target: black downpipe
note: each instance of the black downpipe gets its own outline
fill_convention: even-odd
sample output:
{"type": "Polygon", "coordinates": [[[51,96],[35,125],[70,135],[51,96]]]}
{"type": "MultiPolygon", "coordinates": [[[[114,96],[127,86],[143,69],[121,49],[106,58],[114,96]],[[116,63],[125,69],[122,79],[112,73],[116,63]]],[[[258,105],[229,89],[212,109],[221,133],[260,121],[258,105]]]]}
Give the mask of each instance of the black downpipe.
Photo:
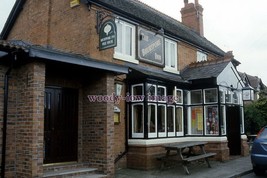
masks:
{"type": "Polygon", "coordinates": [[[8,103],[8,99],[9,81],[9,76],[13,67],[13,60],[14,60],[16,56],[12,56],[12,63],[8,70],[7,71],[5,75],[4,82],[4,102],[3,119],[3,125],[2,132],[3,130],[2,137],[2,152],[1,169],[1,178],[4,178],[5,176],[5,168],[6,150],[6,141],[7,123],[7,117],[8,103]]]}

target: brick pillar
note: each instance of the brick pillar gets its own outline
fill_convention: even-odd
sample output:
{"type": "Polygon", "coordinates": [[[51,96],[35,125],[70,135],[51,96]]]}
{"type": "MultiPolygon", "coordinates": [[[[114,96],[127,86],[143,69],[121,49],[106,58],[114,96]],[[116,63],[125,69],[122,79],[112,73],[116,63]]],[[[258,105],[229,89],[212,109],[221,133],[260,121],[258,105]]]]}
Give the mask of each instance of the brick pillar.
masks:
{"type": "Polygon", "coordinates": [[[45,65],[41,63],[31,63],[23,66],[18,69],[16,84],[17,91],[16,96],[16,109],[15,113],[16,121],[15,125],[16,129],[16,139],[15,137],[16,145],[16,177],[42,177],[43,173],[43,147],[44,125],[44,102],[45,80],[45,65]]]}
{"type": "Polygon", "coordinates": [[[113,118],[114,102],[104,102],[100,101],[90,102],[87,97],[89,95],[104,96],[111,96],[114,91],[114,75],[105,73],[96,73],[94,76],[83,89],[83,110],[82,133],[82,142],[83,148],[82,161],[91,163],[91,166],[96,167],[101,171],[102,171],[110,177],[113,177],[115,172],[114,165],[114,122],[113,118]]]}
{"type": "Polygon", "coordinates": [[[248,156],[249,154],[249,145],[247,141],[247,138],[242,138],[241,141],[241,155],[244,156],[248,156]]]}

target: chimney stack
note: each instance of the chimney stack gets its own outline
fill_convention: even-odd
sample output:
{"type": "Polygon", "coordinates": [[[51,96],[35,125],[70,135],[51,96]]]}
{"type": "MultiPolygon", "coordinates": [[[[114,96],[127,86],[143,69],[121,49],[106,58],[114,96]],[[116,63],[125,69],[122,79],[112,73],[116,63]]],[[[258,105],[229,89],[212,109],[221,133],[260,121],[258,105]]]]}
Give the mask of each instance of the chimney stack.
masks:
{"type": "Polygon", "coordinates": [[[199,4],[198,0],[195,0],[195,4],[193,3],[188,3],[188,0],[184,0],[184,6],[181,10],[182,19],[182,23],[187,26],[191,28],[195,31],[201,36],[204,36],[203,21],[203,9],[201,5],[199,4]]]}

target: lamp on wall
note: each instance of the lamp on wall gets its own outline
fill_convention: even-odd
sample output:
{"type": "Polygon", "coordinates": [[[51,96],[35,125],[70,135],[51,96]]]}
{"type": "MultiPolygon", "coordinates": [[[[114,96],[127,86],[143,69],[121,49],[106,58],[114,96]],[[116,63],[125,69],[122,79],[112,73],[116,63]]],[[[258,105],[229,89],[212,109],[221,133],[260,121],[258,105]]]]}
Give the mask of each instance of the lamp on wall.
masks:
{"type": "Polygon", "coordinates": [[[243,88],[242,87],[243,100],[246,101],[250,101],[254,100],[254,90],[251,86],[247,86],[243,88]]]}

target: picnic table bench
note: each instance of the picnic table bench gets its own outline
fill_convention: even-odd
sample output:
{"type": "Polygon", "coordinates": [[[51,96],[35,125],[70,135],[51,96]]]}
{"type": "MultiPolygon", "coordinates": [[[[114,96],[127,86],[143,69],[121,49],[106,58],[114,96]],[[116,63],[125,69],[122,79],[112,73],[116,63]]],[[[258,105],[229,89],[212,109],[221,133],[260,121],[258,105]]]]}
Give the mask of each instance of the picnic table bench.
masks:
{"type": "Polygon", "coordinates": [[[158,158],[158,159],[162,161],[161,167],[162,169],[169,160],[182,162],[183,167],[186,173],[186,174],[190,174],[190,173],[187,166],[190,162],[198,160],[203,159],[205,160],[209,168],[211,167],[208,158],[212,157],[216,155],[216,153],[206,153],[204,146],[208,143],[206,142],[199,141],[196,141],[192,142],[183,142],[174,144],[170,144],[164,145],[166,151],[167,151],[165,156],[158,158]],[[200,149],[199,153],[197,154],[194,153],[194,147],[199,147],[200,149]],[[170,155],[171,151],[175,151],[178,153],[170,155]]]}

